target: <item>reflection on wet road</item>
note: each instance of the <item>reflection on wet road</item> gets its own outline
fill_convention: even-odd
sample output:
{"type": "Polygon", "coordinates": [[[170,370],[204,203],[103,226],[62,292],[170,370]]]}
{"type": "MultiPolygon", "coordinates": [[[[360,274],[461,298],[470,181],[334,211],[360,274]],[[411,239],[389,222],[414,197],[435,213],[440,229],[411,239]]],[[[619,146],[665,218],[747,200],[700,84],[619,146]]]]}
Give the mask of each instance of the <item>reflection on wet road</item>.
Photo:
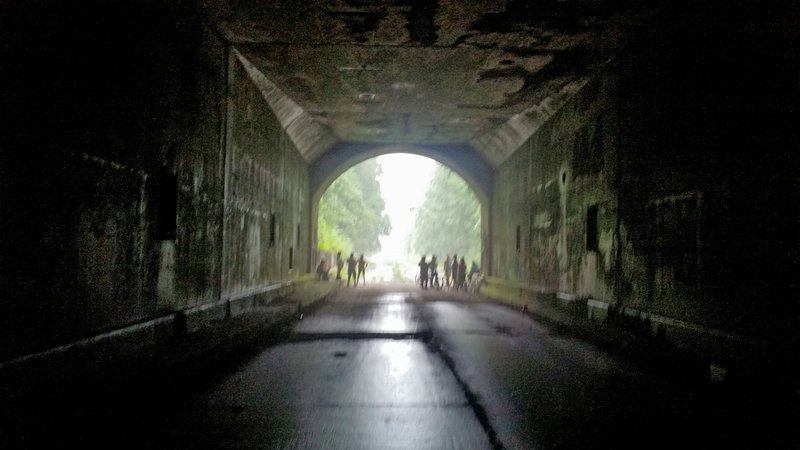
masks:
{"type": "Polygon", "coordinates": [[[738,427],[736,417],[692,393],[675,386],[589,344],[557,334],[534,319],[509,308],[462,295],[455,297],[445,292],[399,291],[376,287],[343,290],[298,322],[287,342],[270,347],[225,380],[160,419],[152,444],[186,447],[245,449],[256,448],[434,449],[535,448],[735,448],[744,442],[759,442],[746,427],[738,427]]]}
{"type": "Polygon", "coordinates": [[[445,367],[418,342],[411,340],[357,340],[331,339],[322,341],[294,343],[270,348],[220,385],[184,407],[193,413],[180,416],[159,434],[158,444],[186,445],[187,437],[180,430],[210,429],[196,445],[210,448],[467,448],[485,441],[464,397],[445,367]]]}
{"type": "Polygon", "coordinates": [[[377,337],[396,335],[415,335],[425,330],[424,324],[420,323],[418,311],[414,304],[406,301],[411,298],[411,294],[402,292],[382,293],[371,290],[350,290],[341,294],[331,301],[321,306],[312,314],[305,316],[295,329],[297,335],[318,335],[335,334],[352,336],[357,335],[373,334],[377,337]]]}
{"type": "Polygon", "coordinates": [[[561,335],[534,319],[513,309],[469,296],[384,286],[342,290],[304,315],[286,338],[260,351],[237,367],[223,370],[211,380],[149,405],[143,405],[98,424],[115,423],[103,448],[180,448],[227,449],[295,448],[306,449],[447,449],[536,448],[540,449],[629,448],[791,448],[791,437],[758,420],[762,412],[755,406],[733,406],[694,388],[676,385],[582,341],[561,335]]]}
{"type": "Polygon", "coordinates": [[[317,308],[297,324],[288,342],[269,348],[220,384],[179,408],[192,414],[179,414],[159,431],[156,444],[185,446],[189,438],[183,430],[212,430],[191,446],[238,449],[260,448],[423,449],[492,448],[488,438],[454,375],[438,355],[431,351],[423,338],[427,328],[421,320],[420,311],[410,292],[385,294],[374,290],[360,289],[346,291],[317,308]]]}

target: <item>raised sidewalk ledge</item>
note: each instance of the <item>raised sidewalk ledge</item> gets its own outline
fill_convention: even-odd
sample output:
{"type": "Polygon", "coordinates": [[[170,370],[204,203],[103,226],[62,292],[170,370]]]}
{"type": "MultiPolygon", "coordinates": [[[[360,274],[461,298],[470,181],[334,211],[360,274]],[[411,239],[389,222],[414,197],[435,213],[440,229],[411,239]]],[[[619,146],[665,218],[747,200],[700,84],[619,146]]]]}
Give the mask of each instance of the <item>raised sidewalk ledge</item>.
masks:
{"type": "Polygon", "coordinates": [[[316,282],[313,275],[305,275],[289,280],[283,280],[251,290],[231,294],[221,299],[192,306],[158,317],[38,352],[22,356],[0,363],[0,399],[18,397],[34,390],[85,377],[98,377],[110,367],[122,365],[134,370],[143,366],[179,364],[219,346],[228,348],[237,344],[236,340],[244,340],[255,329],[290,321],[299,310],[322,299],[335,289],[336,284],[316,282]]]}
{"type": "Polygon", "coordinates": [[[662,364],[668,364],[676,359],[693,362],[693,375],[714,382],[726,382],[734,379],[738,382],[752,378],[773,377],[784,379],[791,377],[792,367],[777,367],[766,362],[766,355],[789,351],[788,349],[776,348],[775,344],[759,339],[655,314],[629,307],[620,307],[603,300],[576,296],[572,293],[553,291],[523,283],[494,277],[485,277],[479,292],[490,299],[517,306],[552,323],[566,327],[588,338],[610,346],[638,352],[640,356],[650,359],[663,359],[662,364]],[[782,374],[773,373],[784,370],[790,371],[782,374]]]}

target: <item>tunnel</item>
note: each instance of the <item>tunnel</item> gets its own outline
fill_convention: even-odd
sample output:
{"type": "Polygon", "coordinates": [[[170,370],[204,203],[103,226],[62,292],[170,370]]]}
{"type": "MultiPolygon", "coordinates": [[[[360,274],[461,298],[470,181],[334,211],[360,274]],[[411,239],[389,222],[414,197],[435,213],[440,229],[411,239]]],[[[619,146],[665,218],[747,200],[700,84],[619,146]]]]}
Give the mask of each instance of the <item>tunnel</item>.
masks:
{"type": "MultiPolygon", "coordinates": [[[[2,396],[16,406],[44,392],[83,383],[104,383],[108,377],[166,379],[166,366],[188,367],[209,355],[228,356],[345,295],[363,295],[314,279],[319,198],[334,179],[360,161],[390,153],[411,153],[435,159],[462,177],[480,199],[483,279],[475,297],[544,322],[557,330],[652,365],[654,372],[721,388],[774,389],[748,398],[780,398],[790,412],[781,415],[786,449],[797,444],[799,219],[800,9],[795,1],[756,2],[482,1],[148,1],[133,5],[95,0],[38,2],[13,1],[0,5],[4,81],[0,90],[3,143],[0,171],[1,240],[0,373],[2,396]]],[[[466,400],[489,438],[484,444],[495,448],[534,445],[510,440],[463,376],[456,373],[453,383],[466,389],[466,400]]],[[[461,311],[435,301],[417,311],[424,319],[461,311]]],[[[391,334],[390,339],[420,339],[431,349],[437,338],[427,331],[391,334]]],[[[389,294],[384,299],[404,318],[406,303],[389,294]]],[[[456,370],[460,360],[443,355],[441,368],[456,370]]],[[[568,441],[546,440],[545,448],[571,448],[568,441]]],[[[515,329],[498,325],[490,331],[513,337],[515,329]]],[[[424,298],[401,286],[409,303],[424,298]]],[[[412,351],[395,342],[389,353],[412,351]]]]}

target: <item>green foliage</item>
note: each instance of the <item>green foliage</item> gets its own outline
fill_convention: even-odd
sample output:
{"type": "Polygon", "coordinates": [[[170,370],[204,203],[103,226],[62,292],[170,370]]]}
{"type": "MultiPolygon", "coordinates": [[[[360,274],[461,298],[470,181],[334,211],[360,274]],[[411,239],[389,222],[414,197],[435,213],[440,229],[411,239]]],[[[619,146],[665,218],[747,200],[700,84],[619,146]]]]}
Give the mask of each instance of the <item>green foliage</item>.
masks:
{"type": "Polygon", "coordinates": [[[480,204],[472,190],[462,178],[443,166],[438,166],[435,172],[423,203],[417,216],[412,243],[413,248],[418,255],[436,255],[440,263],[449,255],[457,253],[459,258],[464,257],[469,268],[472,261],[480,262],[480,234],[481,230],[480,217],[480,204]]]}
{"type": "Polygon", "coordinates": [[[342,251],[344,255],[350,252],[369,254],[380,250],[379,236],[388,234],[392,228],[389,219],[384,213],[385,203],[381,195],[380,186],[377,180],[380,168],[374,158],[352,168],[335,180],[322,197],[320,201],[318,225],[318,248],[327,251],[342,251]]]}
{"type": "Polygon", "coordinates": [[[327,221],[324,218],[320,217],[318,224],[318,248],[332,253],[344,248],[352,248],[352,243],[350,239],[342,234],[327,221]]]}

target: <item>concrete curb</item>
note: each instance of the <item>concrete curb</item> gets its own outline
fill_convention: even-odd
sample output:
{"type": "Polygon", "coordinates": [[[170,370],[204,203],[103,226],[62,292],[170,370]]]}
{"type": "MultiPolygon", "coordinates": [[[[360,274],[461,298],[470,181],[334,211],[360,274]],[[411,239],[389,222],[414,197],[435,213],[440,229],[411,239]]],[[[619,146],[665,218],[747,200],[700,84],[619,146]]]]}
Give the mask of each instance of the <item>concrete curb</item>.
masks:
{"type": "Polygon", "coordinates": [[[258,329],[294,320],[298,310],[324,299],[334,290],[335,286],[317,286],[312,277],[301,277],[296,279],[283,281],[218,300],[193,306],[142,322],[34,353],[22,356],[0,363],[0,398],[15,398],[73,381],[99,379],[112,373],[143,370],[157,366],[166,367],[181,364],[203,353],[226,350],[241,344],[258,329]]]}
{"type": "Polygon", "coordinates": [[[753,378],[776,377],[780,379],[791,379],[791,373],[774,373],[778,371],[792,371],[792,367],[766,366],[764,359],[769,352],[781,352],[774,343],[647,312],[628,307],[620,307],[602,300],[578,297],[570,293],[545,290],[539,287],[488,276],[481,285],[480,293],[487,298],[517,307],[557,325],[566,327],[584,337],[627,352],[651,360],[661,360],[661,364],[668,365],[675,361],[680,361],[689,367],[682,369],[693,372],[689,376],[716,383],[741,382],[753,378]]]}

